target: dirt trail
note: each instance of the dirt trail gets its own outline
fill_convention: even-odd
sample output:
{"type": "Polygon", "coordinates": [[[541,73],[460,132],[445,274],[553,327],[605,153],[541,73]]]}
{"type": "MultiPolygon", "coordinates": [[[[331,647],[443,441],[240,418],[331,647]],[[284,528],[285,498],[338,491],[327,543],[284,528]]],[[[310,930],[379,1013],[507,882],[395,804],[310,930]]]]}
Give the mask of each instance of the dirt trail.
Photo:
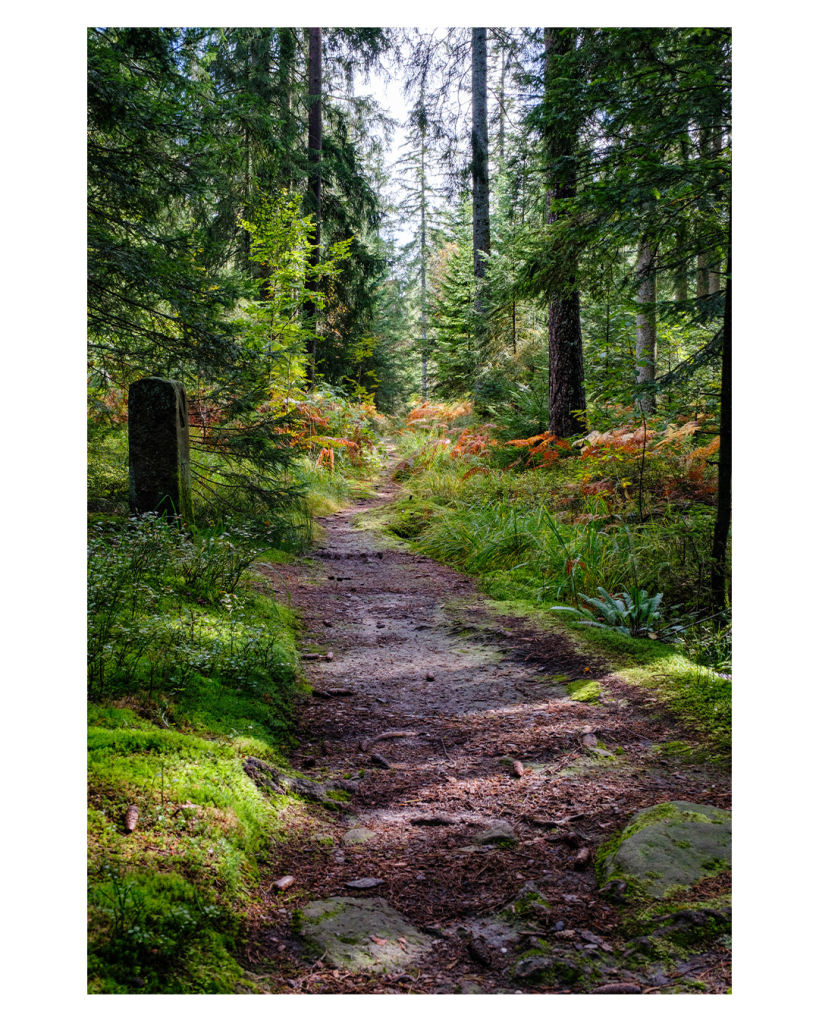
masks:
{"type": "MultiPolygon", "coordinates": [[[[288,813],[286,841],[278,841],[265,868],[264,898],[247,947],[247,967],[263,990],[277,992],[494,992],[583,990],[526,984],[509,976],[523,944],[547,935],[553,947],[600,952],[601,983],[629,982],[661,991],[671,983],[663,972],[641,975],[620,965],[617,910],[598,895],[589,857],[640,808],[672,799],[731,806],[727,783],[705,764],[678,764],[659,755],[657,745],[682,736],[601,664],[581,659],[564,636],[546,634],[526,620],[495,615],[470,579],[354,523],[356,516],[391,500],[397,488],[385,473],[377,497],[320,520],[326,534],[312,557],[295,565],[263,569],[282,600],[287,596],[304,619],[303,654],[321,654],[321,660],[304,660],[304,670],[315,690],[300,712],[300,744],[292,765],[313,781],[353,783],[348,813],[329,811],[316,804],[301,804],[288,813]],[[312,900],[341,896],[381,897],[436,941],[434,950],[406,974],[385,977],[340,970],[310,960],[290,929],[291,912],[312,900]],[[528,884],[536,886],[550,904],[548,916],[522,936],[506,936],[488,922],[528,884]],[[571,700],[566,685],[583,679],[601,682],[599,703],[571,700]],[[500,819],[514,831],[515,844],[481,845],[480,834],[500,819]],[[597,755],[583,745],[584,730],[595,734],[616,757],[597,755]],[[374,833],[363,846],[344,845],[343,836],[355,827],[374,833]],[[379,885],[358,894],[345,883],[362,878],[379,879],[379,885]],[[296,877],[293,886],[280,893],[272,882],[284,874],[296,877]],[[405,734],[369,742],[388,731],[405,734]]],[[[695,963],[709,991],[724,991],[727,965],[716,956],[695,963]]]]}

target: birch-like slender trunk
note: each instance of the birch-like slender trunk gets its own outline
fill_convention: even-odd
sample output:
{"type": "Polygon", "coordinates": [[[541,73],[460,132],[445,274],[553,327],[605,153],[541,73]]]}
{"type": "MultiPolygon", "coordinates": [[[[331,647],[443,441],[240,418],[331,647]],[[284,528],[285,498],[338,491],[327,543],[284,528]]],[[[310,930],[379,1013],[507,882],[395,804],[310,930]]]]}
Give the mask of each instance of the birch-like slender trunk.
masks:
{"type": "MultiPolygon", "coordinates": [[[[309,262],[310,268],[318,268],[320,261],[321,229],[321,197],[322,101],[322,28],[309,28],[308,70],[308,165],[308,186],[314,218],[314,228],[310,242],[312,247],[309,262]]],[[[309,380],[311,385],[315,384],[316,368],[316,340],[314,336],[309,343],[309,380]]],[[[313,298],[305,305],[308,317],[315,318],[319,309],[313,298]]],[[[314,276],[309,282],[309,289],[315,293],[320,285],[314,276]]]]}
{"type": "MultiPolygon", "coordinates": [[[[421,328],[422,350],[422,397],[425,402],[428,396],[428,357],[426,259],[427,206],[426,191],[426,122],[421,125],[421,232],[420,268],[421,272],[421,328]]],[[[425,96],[422,90],[422,103],[425,96]]]]}
{"type": "Polygon", "coordinates": [[[471,137],[473,193],[473,254],[476,288],[475,308],[477,313],[483,313],[483,282],[486,272],[486,256],[490,250],[488,130],[487,73],[487,57],[486,28],[472,28],[472,132],[471,137]]]}

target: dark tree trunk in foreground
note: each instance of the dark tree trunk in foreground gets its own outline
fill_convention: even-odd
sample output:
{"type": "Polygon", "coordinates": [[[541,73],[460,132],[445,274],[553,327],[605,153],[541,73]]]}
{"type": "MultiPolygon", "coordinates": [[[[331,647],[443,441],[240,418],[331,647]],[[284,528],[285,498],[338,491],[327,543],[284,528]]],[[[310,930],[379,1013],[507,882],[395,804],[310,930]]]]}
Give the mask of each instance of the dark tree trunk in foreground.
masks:
{"type": "MultiPolygon", "coordinates": [[[[657,355],[655,250],[649,241],[643,240],[638,250],[636,269],[639,281],[637,293],[637,301],[644,309],[636,316],[636,347],[635,352],[637,364],[636,380],[638,385],[645,383],[653,383],[655,379],[657,355]]],[[[653,415],[656,411],[656,394],[651,388],[639,393],[638,408],[643,416],[653,415]]]]}
{"type": "MultiPolygon", "coordinates": [[[[308,78],[308,138],[309,192],[312,200],[311,211],[314,215],[314,231],[311,241],[312,249],[309,263],[312,268],[318,267],[320,260],[321,228],[321,159],[322,137],[322,32],[321,28],[309,28],[308,78]]],[[[311,385],[315,383],[316,363],[316,340],[311,339],[309,352],[310,358],[309,377],[311,385]]],[[[317,313],[316,301],[309,301],[306,305],[307,317],[315,317],[317,313]]],[[[310,289],[315,292],[319,286],[317,278],[313,278],[309,283],[310,289]]]]}
{"type": "Polygon", "coordinates": [[[472,133],[471,138],[472,154],[473,204],[473,241],[474,273],[476,281],[476,311],[480,314],[483,310],[481,292],[486,270],[486,255],[490,249],[489,194],[489,171],[487,101],[487,59],[486,28],[472,28],[472,133]]]}
{"type": "MultiPolygon", "coordinates": [[[[548,322],[549,344],[549,430],[560,439],[577,433],[585,427],[585,396],[579,292],[574,288],[566,294],[552,299],[549,304],[548,322]]],[[[571,199],[576,195],[576,172],[573,162],[564,160],[552,175],[547,223],[554,224],[560,215],[554,208],[554,200],[571,199]]],[[[573,36],[567,30],[545,29],[545,54],[547,79],[552,70],[550,56],[568,54],[573,46],[573,36]]],[[[548,156],[551,162],[572,156],[576,143],[574,132],[564,130],[551,134],[548,156]]],[[[575,267],[567,267],[567,276],[570,282],[575,278],[575,267]]]]}
{"type": "Polygon", "coordinates": [[[723,342],[720,411],[720,447],[718,467],[718,482],[717,515],[714,530],[712,555],[713,563],[711,582],[712,605],[715,611],[724,609],[726,603],[727,577],[727,552],[731,514],[732,429],[732,282],[731,243],[729,239],[723,331],[723,342]]]}

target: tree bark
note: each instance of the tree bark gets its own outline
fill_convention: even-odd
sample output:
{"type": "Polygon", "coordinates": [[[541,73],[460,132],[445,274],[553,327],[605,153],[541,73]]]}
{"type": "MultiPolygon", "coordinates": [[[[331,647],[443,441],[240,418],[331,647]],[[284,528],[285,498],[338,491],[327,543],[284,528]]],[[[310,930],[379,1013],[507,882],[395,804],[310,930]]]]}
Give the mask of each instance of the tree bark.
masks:
{"type": "MultiPolygon", "coordinates": [[[[636,349],[637,372],[636,377],[638,385],[655,380],[657,351],[656,318],[656,273],[655,269],[656,251],[650,242],[643,240],[639,246],[636,268],[638,279],[637,301],[645,307],[643,312],[637,314],[636,349]]],[[[638,400],[638,407],[643,416],[653,415],[656,411],[656,395],[652,389],[640,393],[638,400]]]]}
{"type": "MultiPolygon", "coordinates": [[[[549,302],[548,321],[549,351],[549,430],[560,439],[577,433],[584,428],[586,403],[585,395],[579,291],[572,289],[566,295],[555,297],[549,302]]],[[[576,171],[572,163],[563,161],[559,172],[553,171],[549,199],[548,225],[556,223],[560,215],[555,209],[553,200],[570,199],[576,195],[576,171]]],[[[552,70],[550,56],[568,54],[573,44],[573,37],[567,32],[554,29],[545,29],[545,61],[547,79],[552,70]]],[[[550,162],[573,155],[577,137],[572,132],[564,130],[553,135],[548,144],[548,155],[550,162]]],[[[567,278],[573,283],[576,267],[567,267],[567,278]]]]}
{"type": "Polygon", "coordinates": [[[699,299],[709,296],[709,272],[705,255],[698,255],[697,260],[697,284],[696,297],[699,299]]]}
{"type": "Polygon", "coordinates": [[[731,214],[729,209],[729,245],[726,278],[726,288],[723,327],[723,341],[720,410],[720,448],[718,466],[718,480],[717,513],[714,530],[712,553],[711,596],[714,611],[722,611],[726,606],[727,572],[727,551],[730,527],[731,511],[732,436],[732,276],[730,218],[731,214]]]}
{"type": "MultiPolygon", "coordinates": [[[[426,264],[426,165],[425,161],[426,137],[426,121],[421,124],[421,241],[420,263],[421,275],[421,327],[422,349],[422,397],[425,402],[428,396],[427,303],[426,264]]],[[[422,90],[422,103],[425,96],[422,90]]]]}
{"type": "Polygon", "coordinates": [[[486,256],[490,249],[489,196],[489,181],[487,99],[487,59],[486,28],[472,28],[472,133],[471,137],[473,193],[473,246],[474,274],[476,281],[476,310],[479,314],[483,309],[481,286],[486,273],[486,256]]]}
{"type": "MultiPolygon", "coordinates": [[[[312,247],[309,262],[310,268],[318,268],[320,261],[321,229],[321,184],[322,114],[322,28],[309,28],[308,70],[308,147],[309,181],[308,186],[314,218],[314,228],[311,240],[312,247]]],[[[316,369],[316,339],[312,338],[309,345],[309,379],[311,386],[315,383],[316,369]]],[[[308,317],[315,318],[318,311],[316,301],[311,299],[305,306],[308,317]]],[[[318,281],[314,276],[308,284],[312,292],[318,291],[318,281]]]]}

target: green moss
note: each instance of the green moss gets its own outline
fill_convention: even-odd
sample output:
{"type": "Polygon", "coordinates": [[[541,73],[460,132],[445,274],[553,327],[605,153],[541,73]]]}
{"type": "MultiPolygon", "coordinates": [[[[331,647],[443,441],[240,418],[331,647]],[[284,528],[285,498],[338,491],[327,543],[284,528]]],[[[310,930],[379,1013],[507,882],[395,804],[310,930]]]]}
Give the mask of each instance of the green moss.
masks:
{"type": "Polygon", "coordinates": [[[124,872],[106,865],[89,889],[90,952],[88,989],[93,993],[230,993],[243,974],[230,952],[238,932],[238,919],[231,911],[213,900],[204,899],[191,883],[176,872],[159,872],[146,869],[124,872]]]}
{"type": "Polygon", "coordinates": [[[567,683],[567,691],[572,700],[580,702],[591,703],[597,703],[600,696],[600,687],[599,683],[593,680],[583,680],[579,680],[567,683]]]}

